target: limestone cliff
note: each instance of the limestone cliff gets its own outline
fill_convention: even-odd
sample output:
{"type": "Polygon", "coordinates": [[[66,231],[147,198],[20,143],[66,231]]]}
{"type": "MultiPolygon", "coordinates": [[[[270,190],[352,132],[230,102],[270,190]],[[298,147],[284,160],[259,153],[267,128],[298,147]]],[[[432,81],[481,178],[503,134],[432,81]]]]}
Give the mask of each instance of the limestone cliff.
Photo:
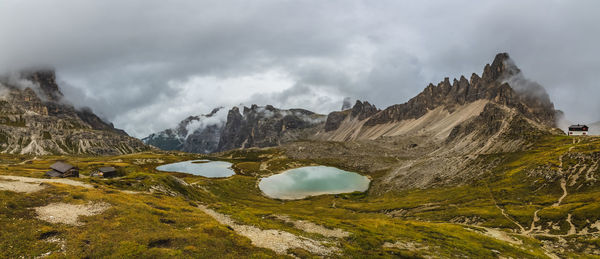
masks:
{"type": "Polygon", "coordinates": [[[195,153],[210,153],[217,150],[220,138],[221,132],[225,123],[224,118],[220,118],[221,113],[225,112],[224,108],[220,107],[212,110],[211,113],[197,116],[190,116],[183,120],[174,128],[167,129],[157,133],[151,134],[141,140],[145,143],[154,146],[163,150],[177,150],[195,153]]]}
{"type": "Polygon", "coordinates": [[[16,75],[0,77],[0,87],[2,95],[0,97],[0,152],[4,153],[41,155],[58,154],[74,154],[113,155],[144,151],[150,149],[140,141],[127,135],[124,131],[117,129],[111,124],[102,120],[89,109],[77,109],[67,103],[56,82],[54,70],[39,70],[35,71],[26,71],[16,75]]]}

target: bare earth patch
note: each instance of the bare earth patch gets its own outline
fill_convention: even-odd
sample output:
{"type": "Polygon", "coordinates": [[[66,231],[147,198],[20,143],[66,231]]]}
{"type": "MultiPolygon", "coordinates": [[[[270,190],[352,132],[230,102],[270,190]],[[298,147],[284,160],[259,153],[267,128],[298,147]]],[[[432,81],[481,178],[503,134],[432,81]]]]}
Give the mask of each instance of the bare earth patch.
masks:
{"type": "Polygon", "coordinates": [[[299,236],[293,234],[285,231],[271,229],[265,230],[252,226],[237,224],[229,217],[212,210],[202,205],[197,206],[207,214],[212,217],[220,223],[231,227],[236,233],[249,238],[254,246],[270,249],[279,254],[286,254],[288,249],[300,248],[315,254],[322,255],[329,255],[338,251],[338,249],[334,247],[326,247],[322,242],[299,236]]]}
{"type": "Polygon", "coordinates": [[[148,159],[135,159],[134,158],[133,163],[137,165],[141,165],[145,164],[154,163],[159,164],[164,163],[164,160],[156,158],[157,159],[150,158],[148,159]]]}
{"type": "Polygon", "coordinates": [[[36,178],[28,177],[16,176],[4,175],[0,175],[0,179],[5,179],[9,180],[22,182],[27,183],[38,183],[36,184],[45,183],[59,183],[69,185],[82,187],[87,188],[93,188],[93,186],[82,182],[69,179],[50,179],[36,178]]]}
{"type": "Polygon", "coordinates": [[[27,183],[19,181],[0,181],[0,190],[25,193],[30,193],[39,191],[45,188],[43,185],[34,183],[27,183]]]}
{"type": "Polygon", "coordinates": [[[107,209],[110,208],[110,204],[101,202],[97,203],[93,203],[89,202],[91,203],[78,205],[63,203],[54,203],[41,207],[34,208],[37,214],[38,214],[37,218],[54,224],[58,223],[62,223],[70,225],[82,225],[82,223],[78,221],[78,216],[91,216],[96,215],[101,213],[107,209]]]}
{"type": "Polygon", "coordinates": [[[293,220],[286,216],[281,215],[277,215],[276,218],[285,222],[293,224],[295,228],[299,229],[306,232],[319,234],[327,237],[344,238],[350,236],[350,233],[345,231],[341,229],[330,229],[325,227],[308,221],[300,220],[293,220]]]}
{"type": "Polygon", "coordinates": [[[420,243],[414,242],[404,242],[398,241],[394,243],[386,242],[383,245],[384,248],[395,248],[407,250],[412,251],[424,250],[428,250],[430,248],[429,247],[420,243]]]}

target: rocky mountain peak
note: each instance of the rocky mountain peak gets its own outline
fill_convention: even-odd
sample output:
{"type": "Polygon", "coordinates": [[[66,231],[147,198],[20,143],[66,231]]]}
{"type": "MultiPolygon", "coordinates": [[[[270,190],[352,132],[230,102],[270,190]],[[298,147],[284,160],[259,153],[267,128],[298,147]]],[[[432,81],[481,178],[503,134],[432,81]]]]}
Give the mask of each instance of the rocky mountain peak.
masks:
{"type": "Polygon", "coordinates": [[[124,131],[115,128],[112,124],[101,119],[88,108],[82,108],[78,109],[69,104],[61,92],[56,80],[55,70],[48,69],[23,71],[16,74],[12,74],[2,78],[2,83],[8,90],[0,104],[0,153],[45,155],[52,154],[83,154],[106,155],[124,154],[143,151],[150,149],[140,141],[127,135],[124,131]]]}
{"type": "Polygon", "coordinates": [[[272,106],[273,105],[259,106],[254,104],[249,108],[244,106],[244,112],[240,115],[238,107],[233,107],[229,112],[226,123],[221,132],[218,150],[227,150],[242,147],[261,147],[274,146],[286,141],[297,139],[308,133],[303,130],[316,128],[315,125],[321,125],[325,120],[324,116],[302,109],[279,109],[272,106]]]}
{"type": "Polygon", "coordinates": [[[448,77],[436,85],[430,84],[419,94],[405,103],[391,106],[371,117],[364,125],[370,126],[408,119],[415,119],[438,107],[442,107],[451,112],[456,107],[482,99],[487,100],[519,110],[528,118],[549,126],[554,126],[556,112],[553,105],[543,87],[524,78],[522,74],[507,53],[498,53],[491,64],[486,64],[481,77],[473,73],[469,82],[463,75],[458,80],[454,79],[452,85],[448,77]]]}
{"type": "Polygon", "coordinates": [[[380,111],[375,106],[375,105],[370,104],[368,101],[362,102],[358,99],[355,104],[352,108],[351,114],[353,117],[357,117],[359,120],[363,120],[373,115],[378,112],[380,111]]]}
{"type": "Polygon", "coordinates": [[[42,69],[40,70],[34,70],[22,71],[20,74],[21,78],[31,81],[35,84],[39,85],[41,92],[44,96],[41,96],[42,99],[46,99],[50,101],[59,101],[63,96],[56,81],[56,75],[54,69],[42,69]]]}
{"type": "Polygon", "coordinates": [[[483,72],[482,77],[486,82],[491,82],[500,79],[503,75],[504,77],[507,66],[507,61],[511,59],[507,53],[500,53],[498,54],[497,54],[493,61],[491,65],[490,64],[486,64],[486,65],[483,72]]]}

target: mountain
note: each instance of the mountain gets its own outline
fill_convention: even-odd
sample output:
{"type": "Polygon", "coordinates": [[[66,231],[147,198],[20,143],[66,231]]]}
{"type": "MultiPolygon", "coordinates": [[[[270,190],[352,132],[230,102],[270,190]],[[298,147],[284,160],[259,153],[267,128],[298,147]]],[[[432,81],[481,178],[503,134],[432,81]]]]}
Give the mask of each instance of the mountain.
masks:
{"type": "Polygon", "coordinates": [[[0,77],[0,149],[1,153],[44,155],[55,154],[74,154],[113,155],[144,151],[150,149],[140,141],[129,136],[123,131],[106,122],[93,113],[89,108],[77,109],[67,103],[56,81],[55,71],[51,70],[33,70],[0,77]]]}
{"type": "Polygon", "coordinates": [[[279,145],[283,143],[305,138],[312,136],[321,125],[325,122],[326,116],[318,114],[302,109],[290,109],[288,110],[278,109],[270,105],[262,107],[253,104],[250,108],[244,107],[242,114],[236,106],[230,110],[227,118],[227,122],[222,133],[219,145],[219,151],[227,150],[236,148],[259,147],[265,147],[279,145]]]}
{"type": "Polygon", "coordinates": [[[324,131],[317,135],[318,139],[325,140],[342,141],[401,136],[428,136],[431,140],[446,141],[478,137],[484,139],[493,136],[501,131],[516,130],[510,134],[530,134],[536,132],[551,132],[555,126],[556,117],[559,112],[555,110],[553,104],[541,86],[525,81],[520,71],[510,60],[508,54],[502,53],[497,55],[492,63],[485,66],[482,76],[473,73],[468,81],[463,75],[451,83],[448,77],[437,85],[430,84],[419,94],[405,103],[391,106],[379,112],[368,104],[357,103],[350,113],[346,111],[330,113],[324,131]],[[510,82],[519,83],[517,87],[511,86],[510,82]],[[520,81],[513,81],[516,76],[520,81]]]}
{"type": "Polygon", "coordinates": [[[241,109],[235,107],[228,112],[227,116],[211,127],[201,127],[189,134],[188,123],[212,118],[211,114],[198,117],[190,117],[180,123],[177,127],[144,137],[144,142],[166,150],[181,150],[191,152],[206,153],[240,148],[276,146],[285,143],[307,139],[319,141],[353,141],[400,137],[405,139],[420,138],[436,146],[440,153],[455,152],[475,152],[484,153],[517,150],[527,146],[532,137],[547,134],[557,134],[556,121],[561,112],[556,110],[548,95],[540,85],[525,78],[506,53],[499,53],[491,64],[485,65],[481,77],[473,72],[469,80],[463,76],[451,82],[448,77],[436,85],[430,84],[419,94],[405,103],[394,105],[381,110],[368,102],[358,101],[350,108],[349,98],[344,99],[343,110],[330,113],[326,117],[309,111],[300,109],[282,110],[269,105],[262,107],[255,105],[241,109]]]}
{"type": "Polygon", "coordinates": [[[556,126],[556,118],[561,116],[541,86],[525,78],[506,53],[499,53],[491,64],[485,66],[481,77],[474,73],[468,81],[464,76],[451,82],[448,77],[436,85],[430,84],[419,94],[405,103],[391,106],[381,110],[366,102],[357,101],[352,109],[330,113],[324,126],[312,137],[312,141],[292,143],[281,147],[289,158],[321,161],[338,161],[358,171],[387,172],[372,182],[372,190],[383,193],[388,191],[461,184],[476,179],[490,170],[504,158],[489,161],[485,158],[509,152],[519,152],[535,148],[537,141],[545,136],[563,134],[556,126]],[[311,150],[310,154],[300,150],[311,150]]]}
{"type": "Polygon", "coordinates": [[[301,109],[278,109],[270,105],[262,106],[253,105],[249,108],[245,106],[241,112],[238,107],[234,107],[228,111],[222,108],[215,109],[209,115],[191,116],[180,122],[177,127],[154,133],[143,139],[144,143],[166,150],[178,150],[196,153],[209,153],[238,148],[274,146],[299,139],[309,138],[316,132],[325,121],[325,116],[301,109]]]}
{"type": "Polygon", "coordinates": [[[180,122],[177,127],[154,133],[142,139],[144,143],[154,146],[163,150],[178,150],[195,153],[208,153],[216,151],[218,148],[221,132],[225,123],[223,114],[227,111],[221,107],[214,109],[210,114],[189,117],[180,122]]]}

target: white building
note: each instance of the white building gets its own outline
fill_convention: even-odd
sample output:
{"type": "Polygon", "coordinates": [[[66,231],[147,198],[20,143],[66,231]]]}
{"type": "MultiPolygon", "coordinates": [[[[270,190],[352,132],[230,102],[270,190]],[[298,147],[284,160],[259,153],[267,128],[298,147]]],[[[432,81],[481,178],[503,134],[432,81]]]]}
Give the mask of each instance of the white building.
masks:
{"type": "Polygon", "coordinates": [[[582,136],[588,135],[589,127],[586,125],[581,125],[577,124],[579,125],[573,125],[569,126],[568,133],[569,136],[582,136]]]}

